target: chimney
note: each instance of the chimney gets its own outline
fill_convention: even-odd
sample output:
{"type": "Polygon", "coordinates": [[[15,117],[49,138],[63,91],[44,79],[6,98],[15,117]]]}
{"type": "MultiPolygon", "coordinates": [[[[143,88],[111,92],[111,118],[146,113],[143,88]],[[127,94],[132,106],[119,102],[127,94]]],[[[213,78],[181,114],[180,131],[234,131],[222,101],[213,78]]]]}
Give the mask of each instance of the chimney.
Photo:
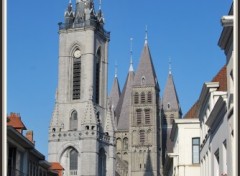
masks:
{"type": "Polygon", "coordinates": [[[33,132],[34,131],[30,130],[26,132],[26,138],[34,144],[35,144],[34,140],[33,139],[33,132]]]}

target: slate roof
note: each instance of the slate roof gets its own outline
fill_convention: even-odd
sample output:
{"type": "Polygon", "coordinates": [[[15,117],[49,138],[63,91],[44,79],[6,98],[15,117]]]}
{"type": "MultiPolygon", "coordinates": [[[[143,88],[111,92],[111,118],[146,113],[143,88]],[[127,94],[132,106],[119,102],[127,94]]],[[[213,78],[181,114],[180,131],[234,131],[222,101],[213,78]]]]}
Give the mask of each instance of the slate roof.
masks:
{"type": "Polygon", "coordinates": [[[129,128],[129,117],[130,113],[131,97],[132,86],[134,78],[134,73],[133,71],[129,71],[127,77],[123,90],[119,99],[119,101],[116,108],[115,113],[116,111],[117,123],[117,130],[128,130],[129,128]]]}
{"type": "Polygon", "coordinates": [[[218,92],[219,91],[227,91],[227,78],[226,69],[226,65],[224,65],[217,74],[212,80],[211,82],[219,82],[218,92]]]}
{"type": "Polygon", "coordinates": [[[142,52],[139,65],[138,66],[134,79],[133,87],[134,86],[142,86],[142,78],[145,78],[145,82],[144,85],[149,86],[155,86],[158,88],[159,88],[158,81],[157,83],[157,78],[153,64],[150,52],[149,47],[147,42],[145,42],[144,47],[142,51],[142,52]]]}
{"type": "Polygon", "coordinates": [[[173,77],[172,73],[169,73],[163,96],[163,108],[165,111],[169,111],[176,110],[176,111],[180,110],[179,100],[177,94],[175,86],[173,79],[173,77]],[[170,108],[168,110],[168,103],[170,104],[170,108]]]}
{"type": "Polygon", "coordinates": [[[112,89],[109,96],[110,104],[110,105],[114,107],[114,111],[115,110],[119,100],[119,98],[121,94],[119,86],[118,78],[116,77],[115,76],[113,84],[112,89]]]}

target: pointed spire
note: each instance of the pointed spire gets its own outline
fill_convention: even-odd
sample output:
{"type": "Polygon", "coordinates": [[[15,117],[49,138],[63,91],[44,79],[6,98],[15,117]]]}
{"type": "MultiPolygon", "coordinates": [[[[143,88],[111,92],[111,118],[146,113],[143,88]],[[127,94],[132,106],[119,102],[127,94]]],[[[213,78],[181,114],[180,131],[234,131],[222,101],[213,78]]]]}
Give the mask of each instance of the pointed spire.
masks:
{"type": "Polygon", "coordinates": [[[168,76],[164,92],[163,97],[163,109],[166,111],[178,111],[180,112],[181,110],[179,101],[176,89],[173,78],[173,75],[172,74],[168,74],[168,76]]]}
{"type": "Polygon", "coordinates": [[[147,44],[148,40],[148,35],[147,26],[146,24],[145,31],[145,44],[147,44]]]}
{"type": "Polygon", "coordinates": [[[169,74],[171,74],[171,58],[169,58],[169,74]]]}
{"type": "Polygon", "coordinates": [[[133,63],[132,52],[132,43],[133,39],[131,36],[130,41],[130,63],[129,72],[132,71],[134,71],[133,67],[133,63]]]}
{"type": "Polygon", "coordinates": [[[147,85],[150,86],[156,86],[156,88],[159,88],[159,84],[158,83],[156,74],[149,48],[147,43],[145,43],[142,51],[139,64],[137,68],[134,80],[134,84],[132,85],[137,86],[147,85]]]}
{"type": "Polygon", "coordinates": [[[132,86],[134,78],[134,72],[129,72],[127,76],[126,82],[125,82],[123,90],[120,97],[117,105],[116,108],[115,112],[117,120],[117,129],[120,130],[128,130],[129,128],[129,124],[130,108],[129,108],[131,105],[131,98],[132,86]]]}

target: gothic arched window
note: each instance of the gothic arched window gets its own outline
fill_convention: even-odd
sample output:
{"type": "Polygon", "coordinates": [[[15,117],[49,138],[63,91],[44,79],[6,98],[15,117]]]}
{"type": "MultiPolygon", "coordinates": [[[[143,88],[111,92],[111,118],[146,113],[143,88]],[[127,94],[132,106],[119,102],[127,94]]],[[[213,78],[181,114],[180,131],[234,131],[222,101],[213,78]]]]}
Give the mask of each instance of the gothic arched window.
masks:
{"type": "Polygon", "coordinates": [[[100,47],[97,51],[96,59],[96,63],[95,76],[95,84],[96,90],[95,99],[97,104],[99,104],[99,100],[100,86],[100,72],[101,56],[101,50],[100,47]]]}
{"type": "Polygon", "coordinates": [[[128,148],[128,138],[124,138],[123,141],[123,150],[127,150],[128,148]]]}
{"type": "Polygon", "coordinates": [[[147,101],[148,103],[152,103],[152,93],[149,91],[147,95],[147,101]]]}
{"type": "Polygon", "coordinates": [[[141,94],[141,103],[145,103],[145,93],[143,91],[141,94]]]}
{"type": "Polygon", "coordinates": [[[78,121],[77,112],[74,110],[71,115],[70,120],[70,130],[72,130],[76,131],[78,128],[78,121]]]}
{"type": "Polygon", "coordinates": [[[139,95],[137,91],[134,95],[134,103],[137,104],[139,103],[139,95]]]}
{"type": "Polygon", "coordinates": [[[72,94],[72,99],[75,100],[80,99],[81,83],[81,53],[79,49],[78,49],[76,50],[75,50],[73,58],[73,76],[72,91],[73,91],[72,94]]]}
{"type": "Polygon", "coordinates": [[[98,172],[99,176],[106,176],[106,156],[105,151],[102,147],[99,152],[99,161],[98,165],[99,163],[98,168],[98,172]]]}
{"type": "Polygon", "coordinates": [[[77,175],[78,165],[78,152],[74,149],[73,148],[70,152],[70,163],[69,161],[70,167],[69,165],[70,170],[70,174],[73,175],[77,175]]]}

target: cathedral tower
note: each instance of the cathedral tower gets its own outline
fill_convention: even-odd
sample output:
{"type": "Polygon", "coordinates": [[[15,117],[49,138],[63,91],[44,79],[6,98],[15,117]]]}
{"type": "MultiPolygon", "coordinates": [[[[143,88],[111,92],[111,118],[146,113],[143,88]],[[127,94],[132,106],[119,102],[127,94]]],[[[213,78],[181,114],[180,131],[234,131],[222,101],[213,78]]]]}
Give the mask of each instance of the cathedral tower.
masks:
{"type": "Polygon", "coordinates": [[[161,104],[161,111],[162,131],[162,164],[163,166],[165,162],[165,158],[167,153],[171,153],[173,149],[173,143],[170,139],[170,135],[172,127],[172,124],[174,119],[178,119],[182,117],[182,113],[178,97],[176,89],[174,82],[172,73],[171,68],[171,64],[169,67],[169,71],[167,80],[164,92],[163,97],[161,104]]]}
{"type": "Polygon", "coordinates": [[[132,87],[131,100],[130,116],[129,123],[130,121],[129,134],[130,138],[129,145],[130,154],[129,161],[129,170],[130,176],[160,176],[160,150],[159,152],[160,144],[160,137],[159,139],[160,131],[159,102],[159,92],[160,90],[152,60],[147,40],[146,37],[140,60],[134,79],[132,87]]]}
{"type": "Polygon", "coordinates": [[[64,169],[64,175],[80,175],[89,176],[97,175],[102,176],[109,175],[114,175],[114,153],[113,142],[114,129],[112,119],[112,111],[107,104],[107,81],[108,45],[110,38],[110,34],[103,29],[104,21],[101,9],[95,14],[93,0],[76,0],[75,12],[70,1],[64,15],[64,23],[59,23],[59,62],[58,85],[55,100],[55,106],[52,117],[49,130],[49,144],[48,159],[52,162],[60,162],[64,169]]]}

